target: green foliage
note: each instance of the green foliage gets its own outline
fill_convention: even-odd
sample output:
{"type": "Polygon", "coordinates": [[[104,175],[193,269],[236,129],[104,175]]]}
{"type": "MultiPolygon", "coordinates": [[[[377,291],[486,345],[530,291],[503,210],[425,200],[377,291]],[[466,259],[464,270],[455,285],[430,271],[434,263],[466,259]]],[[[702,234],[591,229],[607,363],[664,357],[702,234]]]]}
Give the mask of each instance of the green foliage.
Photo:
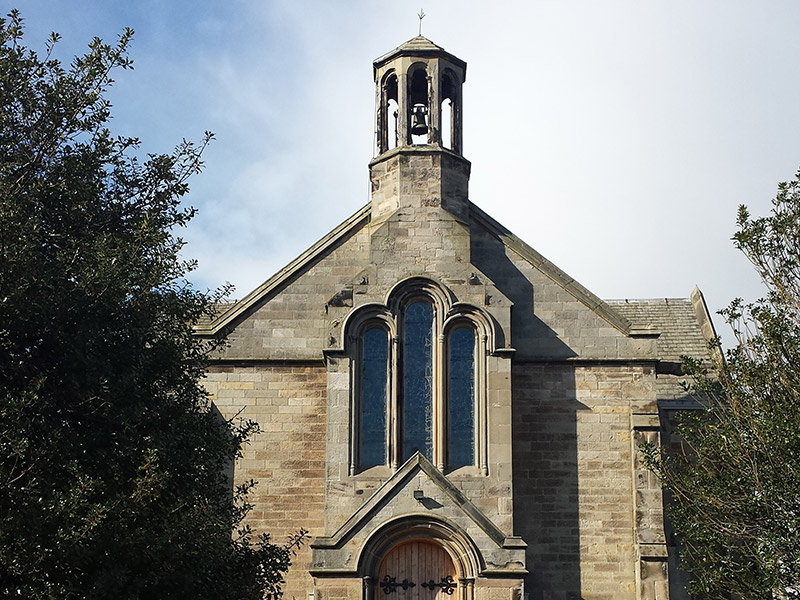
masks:
{"type": "Polygon", "coordinates": [[[43,60],[22,45],[23,22],[16,10],[0,21],[0,384],[0,596],[5,598],[68,599],[148,598],[238,599],[280,595],[279,584],[303,532],[283,546],[272,545],[266,536],[255,537],[245,525],[247,484],[233,491],[225,474],[256,425],[242,421],[224,421],[209,403],[201,384],[208,355],[220,341],[202,342],[192,335],[192,328],[227,291],[203,295],[183,279],[193,265],[178,256],[184,242],[172,232],[192,219],[193,209],[180,207],[189,177],[202,169],[201,154],[211,135],[198,145],[184,141],[173,154],[137,159],[138,139],[113,137],[107,128],[111,107],[105,96],[114,70],[130,68],[127,50],[133,32],[126,30],[112,47],[95,38],[86,54],[66,68],[51,56],[59,36],[52,34],[43,60]]]}
{"type": "Polygon", "coordinates": [[[653,447],[648,449],[651,463],[672,495],[668,510],[680,538],[683,564],[691,574],[693,591],[701,598],[800,598],[800,171],[794,181],[780,184],[770,217],[754,218],[741,206],[734,241],[755,266],[767,289],[766,298],[747,305],[738,299],[722,312],[736,335],[737,345],[725,353],[725,361],[719,360],[710,374],[701,363],[686,361],[702,409],[683,414],[676,433],[683,440],[685,453],[658,454],[653,447]]]}

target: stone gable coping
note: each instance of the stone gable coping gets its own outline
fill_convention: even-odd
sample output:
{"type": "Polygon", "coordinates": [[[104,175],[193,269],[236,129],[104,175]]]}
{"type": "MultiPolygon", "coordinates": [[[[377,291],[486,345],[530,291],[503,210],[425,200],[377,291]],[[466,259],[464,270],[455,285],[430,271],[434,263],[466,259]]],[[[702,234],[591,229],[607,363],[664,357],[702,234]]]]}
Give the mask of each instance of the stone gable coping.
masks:
{"type": "MultiPolygon", "coordinates": [[[[470,217],[501,240],[508,247],[535,267],[626,336],[637,337],[659,337],[660,329],[653,325],[633,324],[611,306],[595,295],[503,226],[470,201],[470,217]]],[[[330,248],[368,222],[371,216],[371,204],[367,204],[282,269],[239,301],[230,305],[211,321],[198,323],[194,329],[196,336],[212,336],[243,315],[266,296],[276,291],[296,274],[313,262],[318,255],[330,248]]]]}
{"type": "Polygon", "coordinates": [[[633,324],[601,299],[595,295],[503,226],[470,201],[470,214],[477,222],[499,238],[504,244],[530,263],[586,306],[626,336],[637,337],[657,337],[660,333],[658,329],[652,325],[638,324],[633,324]]]}
{"type": "Polygon", "coordinates": [[[703,336],[708,344],[712,344],[711,353],[712,359],[716,364],[725,365],[725,358],[720,346],[712,343],[718,337],[702,291],[696,285],[690,296],[692,307],[700,327],[703,336]]]}
{"type": "Polygon", "coordinates": [[[195,334],[201,336],[213,336],[226,326],[244,314],[266,296],[278,289],[294,275],[309,265],[320,254],[330,248],[368,222],[370,215],[370,205],[367,204],[313,245],[286,266],[239,301],[231,305],[210,322],[197,324],[194,329],[195,334]]]}

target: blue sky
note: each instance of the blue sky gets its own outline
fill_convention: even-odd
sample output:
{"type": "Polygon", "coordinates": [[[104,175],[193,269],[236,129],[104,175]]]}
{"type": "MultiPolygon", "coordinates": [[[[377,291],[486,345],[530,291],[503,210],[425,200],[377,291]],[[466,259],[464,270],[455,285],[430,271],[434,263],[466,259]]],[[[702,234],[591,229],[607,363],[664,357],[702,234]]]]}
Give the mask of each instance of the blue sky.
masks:
{"type": "MultiPolygon", "coordinates": [[[[736,296],[754,299],[762,290],[748,262],[731,244],[737,205],[746,203],[756,215],[767,213],[778,182],[792,178],[800,163],[800,3],[793,0],[554,1],[488,2],[439,0],[424,3],[423,34],[469,63],[464,93],[464,154],[472,162],[471,199],[593,292],[604,298],[686,297],[697,283],[714,312],[736,296]]],[[[141,137],[146,152],[168,151],[183,138],[198,139],[209,129],[218,136],[206,154],[206,171],[193,181],[189,201],[201,211],[185,233],[187,255],[200,260],[192,281],[201,289],[232,281],[240,298],[368,201],[368,163],[373,154],[374,94],[371,61],[417,34],[419,3],[375,1],[228,0],[141,0],[123,3],[94,0],[22,0],[17,4],[26,20],[26,44],[41,51],[49,31],[60,32],[59,56],[68,60],[96,35],[112,41],[127,25],[135,30],[132,72],[118,72],[112,94],[115,133],[141,137]]]]}

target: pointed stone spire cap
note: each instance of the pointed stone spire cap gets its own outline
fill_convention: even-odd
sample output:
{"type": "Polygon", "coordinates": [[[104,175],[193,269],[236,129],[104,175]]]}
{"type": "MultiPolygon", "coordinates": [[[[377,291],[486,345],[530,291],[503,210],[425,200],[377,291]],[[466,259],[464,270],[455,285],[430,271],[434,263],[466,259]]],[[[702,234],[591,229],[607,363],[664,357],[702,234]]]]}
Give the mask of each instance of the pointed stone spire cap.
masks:
{"type": "Polygon", "coordinates": [[[421,35],[418,35],[384,55],[378,58],[373,62],[374,72],[383,65],[388,62],[401,55],[410,56],[422,56],[426,57],[437,56],[445,59],[461,68],[463,72],[463,78],[462,83],[466,78],[466,63],[457,57],[449,53],[443,48],[437,45],[427,38],[421,35]]]}
{"type": "Polygon", "coordinates": [[[444,49],[435,44],[430,40],[422,35],[418,35],[404,43],[396,49],[397,51],[418,50],[433,50],[444,51],[444,49]]]}

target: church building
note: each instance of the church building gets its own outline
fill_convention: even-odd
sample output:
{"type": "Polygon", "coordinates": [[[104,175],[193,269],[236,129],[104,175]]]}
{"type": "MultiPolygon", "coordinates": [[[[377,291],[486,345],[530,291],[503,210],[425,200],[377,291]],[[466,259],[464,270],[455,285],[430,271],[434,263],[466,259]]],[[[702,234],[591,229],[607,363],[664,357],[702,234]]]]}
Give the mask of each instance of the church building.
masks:
{"type": "Polygon", "coordinates": [[[640,442],[660,443],[671,413],[688,402],[680,385],[680,356],[705,357],[713,328],[702,296],[697,289],[687,298],[602,301],[469,200],[470,162],[462,156],[462,103],[467,64],[420,35],[373,62],[376,91],[376,157],[370,162],[371,201],[242,300],[223,306],[215,318],[196,327],[199,337],[227,335],[229,344],[212,363],[205,383],[221,415],[256,420],[261,428],[234,467],[234,482],[257,480],[249,523],[278,542],[303,527],[312,535],[296,558],[283,586],[286,600],[661,600],[685,598],[673,542],[666,532],[659,481],[642,465],[640,442]]]}

